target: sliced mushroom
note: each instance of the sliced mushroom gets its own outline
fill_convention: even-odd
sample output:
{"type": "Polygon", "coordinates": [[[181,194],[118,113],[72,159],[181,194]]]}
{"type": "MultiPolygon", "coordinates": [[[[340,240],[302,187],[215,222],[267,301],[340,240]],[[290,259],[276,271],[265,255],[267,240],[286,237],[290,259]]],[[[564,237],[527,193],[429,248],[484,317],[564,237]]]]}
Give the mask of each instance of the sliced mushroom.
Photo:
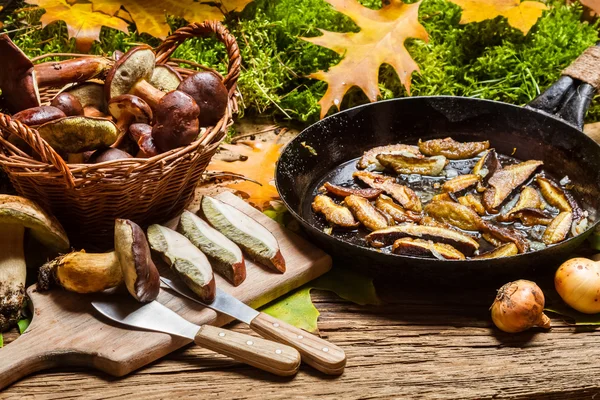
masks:
{"type": "Polygon", "coordinates": [[[155,87],[165,93],[167,93],[177,89],[181,82],[182,78],[180,74],[174,69],[168,65],[156,65],[154,69],[151,77],[149,81],[151,85],[155,87]]]}
{"type": "Polygon", "coordinates": [[[485,152],[485,153],[478,161],[475,165],[472,173],[481,177],[485,185],[490,177],[494,175],[494,173],[503,168],[499,161],[495,150],[492,149],[485,152]]]}
{"type": "Polygon", "coordinates": [[[24,124],[33,127],[44,124],[51,121],[62,118],[66,117],[65,113],[59,109],[55,107],[51,106],[40,106],[38,107],[30,108],[19,112],[13,115],[12,119],[18,120],[24,124]]]}
{"type": "Polygon", "coordinates": [[[178,231],[186,237],[208,257],[214,269],[222,275],[231,283],[235,286],[239,285],[246,279],[246,270],[245,261],[241,250],[237,245],[196,215],[188,211],[184,211],[181,216],[178,231]]]}
{"type": "Polygon", "coordinates": [[[483,204],[489,212],[497,212],[497,208],[502,204],[515,189],[528,180],[538,167],[544,164],[542,161],[530,160],[517,164],[508,166],[495,172],[488,182],[489,187],[485,191],[483,197],[483,204]]]}
{"type": "Polygon", "coordinates": [[[362,169],[366,169],[378,171],[382,171],[386,168],[378,162],[376,157],[380,154],[395,154],[401,152],[406,152],[410,153],[416,157],[423,157],[417,146],[402,144],[395,144],[393,145],[381,146],[373,148],[365,152],[357,164],[357,168],[362,169]]]}
{"type": "Polygon", "coordinates": [[[153,114],[151,109],[147,103],[139,97],[128,94],[113,97],[108,104],[108,111],[116,119],[116,124],[120,131],[118,138],[112,145],[112,147],[119,147],[127,136],[130,125],[134,123],[140,123],[149,124],[153,118],[153,114]]]}
{"type": "Polygon", "coordinates": [[[325,191],[336,196],[342,197],[346,197],[352,195],[363,197],[370,200],[377,198],[383,191],[381,189],[367,188],[366,189],[358,188],[344,187],[325,182],[322,188],[325,191]]]}
{"type": "Polygon", "coordinates": [[[537,176],[536,181],[545,200],[551,205],[557,208],[562,212],[572,212],[573,210],[571,205],[564,191],[554,182],[542,176],[537,176]]]}
{"type": "Polygon", "coordinates": [[[51,101],[50,105],[55,107],[59,109],[67,116],[75,116],[84,115],[84,110],[82,105],[80,101],[74,95],[67,92],[63,92],[56,95],[51,101]]]}
{"type": "Polygon", "coordinates": [[[190,95],[200,108],[199,122],[202,127],[212,126],[218,122],[223,116],[227,108],[228,100],[228,92],[220,77],[213,73],[208,71],[201,71],[190,76],[183,80],[177,89],[190,95]]]}
{"type": "Polygon", "coordinates": [[[502,227],[494,225],[486,221],[485,227],[481,229],[483,232],[482,237],[489,242],[496,246],[503,244],[501,243],[511,242],[516,245],[520,253],[524,253],[528,251],[529,247],[529,243],[522,234],[514,229],[507,227],[502,227]]]}
{"type": "Polygon", "coordinates": [[[484,222],[478,214],[471,208],[455,202],[443,201],[436,202],[431,202],[425,206],[424,211],[430,216],[441,221],[455,226],[464,230],[476,231],[480,229],[484,226],[484,222]]]}
{"type": "Polygon", "coordinates": [[[375,203],[375,207],[380,211],[388,215],[395,221],[399,223],[406,222],[416,222],[420,221],[422,217],[420,213],[417,213],[412,211],[406,210],[402,207],[394,202],[393,199],[383,194],[381,194],[377,199],[375,203]]]}
{"type": "Polygon", "coordinates": [[[174,91],[165,95],[160,101],[155,110],[155,125],[153,126],[152,135],[155,144],[160,152],[165,152],[180,147],[188,145],[198,138],[199,126],[198,117],[200,110],[193,98],[181,91],[174,91]]]}
{"type": "Polygon", "coordinates": [[[395,241],[392,247],[392,252],[396,254],[414,256],[434,256],[439,259],[456,260],[464,260],[466,256],[450,245],[441,243],[437,243],[420,239],[403,238],[395,241]]]}
{"type": "Polygon", "coordinates": [[[451,193],[440,193],[435,195],[434,195],[431,200],[432,202],[437,201],[454,201],[453,195],[455,194],[451,193]]]}
{"type": "Polygon", "coordinates": [[[18,196],[0,195],[0,331],[3,331],[15,324],[19,318],[25,299],[26,267],[23,245],[25,228],[29,228],[32,236],[39,242],[49,248],[58,252],[66,252],[69,248],[69,241],[66,234],[58,221],[42,209],[34,202],[18,196]]]}
{"type": "Polygon", "coordinates": [[[353,173],[353,177],[357,178],[369,186],[373,188],[382,190],[390,196],[406,209],[417,212],[422,211],[422,206],[419,198],[413,190],[405,186],[396,183],[394,178],[387,176],[373,173],[366,171],[358,171],[353,173]]]}
{"type": "Polygon", "coordinates": [[[430,240],[436,243],[445,243],[454,247],[466,255],[470,255],[479,248],[479,243],[474,239],[466,235],[453,230],[439,227],[422,226],[409,223],[405,223],[397,226],[390,227],[372,232],[364,238],[375,247],[380,247],[391,244],[397,240],[406,237],[421,238],[419,239],[430,240]]]}
{"type": "Polygon", "coordinates": [[[206,256],[184,236],[166,227],[154,224],[148,228],[148,239],[153,250],[159,252],[174,271],[176,271],[189,288],[193,291],[205,302],[210,303],[215,299],[216,293],[216,284],[211,265],[206,256]]]}
{"type": "Polygon", "coordinates": [[[259,223],[241,211],[219,200],[204,195],[201,204],[201,209],[206,219],[212,226],[241,247],[243,251],[253,259],[281,273],[285,272],[286,268],[286,264],[280,249],[278,241],[270,231],[259,223]]]}
{"type": "Polygon", "coordinates": [[[467,175],[461,175],[451,179],[445,182],[442,186],[442,191],[444,192],[455,193],[463,191],[475,186],[480,182],[480,176],[473,174],[469,174],[467,175]]]}
{"type": "Polygon", "coordinates": [[[462,196],[457,199],[460,204],[471,207],[473,209],[480,215],[485,215],[486,211],[482,203],[481,196],[469,193],[464,196],[462,196]]]}
{"type": "Polygon", "coordinates": [[[380,154],[376,156],[377,160],[385,167],[393,170],[399,174],[414,174],[436,176],[440,174],[448,162],[444,156],[422,157],[417,157],[407,152],[401,152],[396,154],[380,154]]]}
{"type": "Polygon", "coordinates": [[[137,301],[144,302],[149,302],[155,300],[158,296],[160,289],[160,276],[158,270],[152,260],[149,245],[143,230],[136,224],[130,220],[118,219],[115,222],[114,242],[115,240],[115,251],[120,262],[125,283],[127,288],[130,293],[137,301]]]}
{"type": "Polygon", "coordinates": [[[562,241],[567,237],[570,230],[573,218],[573,214],[570,212],[561,212],[558,216],[553,219],[546,229],[542,237],[543,243],[547,245],[555,244],[562,241]]]}
{"type": "Polygon", "coordinates": [[[359,226],[359,224],[355,219],[352,213],[348,208],[336,203],[330,198],[324,195],[317,195],[314,199],[312,205],[313,212],[321,213],[330,224],[346,228],[355,228],[359,226]]]}
{"type": "Polygon", "coordinates": [[[513,256],[518,254],[518,250],[517,246],[513,243],[507,243],[500,246],[495,249],[485,253],[472,257],[474,259],[490,259],[513,256]]]}
{"type": "Polygon", "coordinates": [[[547,225],[551,223],[553,219],[551,215],[539,209],[535,208],[523,208],[515,212],[511,213],[506,216],[499,216],[496,220],[504,222],[509,222],[519,220],[526,226],[543,225],[547,225]]]}
{"type": "Polygon", "coordinates": [[[366,199],[359,196],[351,195],[346,197],[344,201],[354,216],[369,230],[373,231],[384,228],[390,225],[387,218],[383,215],[366,199]]]}
{"type": "Polygon", "coordinates": [[[489,148],[490,144],[489,141],[477,142],[458,142],[449,137],[444,139],[435,139],[422,142],[420,139],[418,145],[420,152],[428,156],[438,156],[440,155],[452,160],[469,159],[489,148]]]}

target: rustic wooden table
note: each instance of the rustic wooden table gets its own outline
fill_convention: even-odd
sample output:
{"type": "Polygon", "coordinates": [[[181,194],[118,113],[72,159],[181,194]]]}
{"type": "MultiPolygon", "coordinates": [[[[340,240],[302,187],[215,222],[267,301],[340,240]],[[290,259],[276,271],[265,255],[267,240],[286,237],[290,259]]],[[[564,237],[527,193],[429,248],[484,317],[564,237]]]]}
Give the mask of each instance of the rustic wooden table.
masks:
{"type": "MultiPolygon", "coordinates": [[[[321,335],[344,348],[348,357],[348,367],[341,377],[327,377],[303,365],[297,377],[287,379],[273,376],[193,346],[182,349],[157,362],[126,377],[116,378],[89,369],[63,369],[39,373],[18,382],[0,394],[1,399],[134,398],[152,399],[175,398],[206,398],[214,396],[225,399],[329,398],[333,399],[396,398],[593,398],[600,390],[600,338],[600,333],[590,328],[574,328],[555,316],[551,331],[534,330],[516,335],[503,334],[491,326],[488,309],[495,294],[493,289],[452,291],[414,289],[377,285],[379,294],[385,304],[380,306],[359,306],[340,299],[332,293],[313,291],[313,298],[320,313],[319,326],[321,335]]],[[[240,325],[234,325],[235,329],[247,333],[251,331],[240,325]]]]}

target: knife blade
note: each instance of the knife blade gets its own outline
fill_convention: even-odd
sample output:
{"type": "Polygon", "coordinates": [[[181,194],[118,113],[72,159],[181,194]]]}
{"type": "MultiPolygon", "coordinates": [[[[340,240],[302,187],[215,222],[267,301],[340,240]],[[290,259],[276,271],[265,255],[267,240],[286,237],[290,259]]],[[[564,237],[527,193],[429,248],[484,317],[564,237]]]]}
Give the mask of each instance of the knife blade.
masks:
{"type": "Polygon", "coordinates": [[[264,337],[296,348],[300,353],[303,361],[320,371],[332,375],[339,375],[343,373],[346,363],[346,357],[344,351],[336,345],[264,313],[255,310],[221,289],[217,288],[215,300],[209,304],[202,302],[182,280],[173,280],[161,276],[161,282],[168,288],[182,296],[216,311],[230,316],[249,325],[255,332],[264,337]]]}
{"type": "Polygon", "coordinates": [[[173,311],[156,301],[144,304],[119,296],[110,296],[110,299],[92,302],[93,307],[100,313],[111,320],[126,326],[165,333],[186,338],[203,347],[266,371],[282,376],[294,375],[298,371],[300,363],[300,355],[297,350],[291,347],[260,338],[208,325],[199,326],[188,321],[173,311]]]}

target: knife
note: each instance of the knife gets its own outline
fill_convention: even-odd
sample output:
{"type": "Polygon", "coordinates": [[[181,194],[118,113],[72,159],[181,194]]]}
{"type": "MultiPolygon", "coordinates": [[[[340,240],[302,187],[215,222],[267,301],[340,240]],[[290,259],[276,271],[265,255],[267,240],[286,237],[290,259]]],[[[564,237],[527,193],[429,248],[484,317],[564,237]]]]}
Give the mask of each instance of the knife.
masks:
{"type": "Polygon", "coordinates": [[[198,326],[186,320],[173,311],[156,301],[144,304],[127,300],[118,296],[111,296],[111,300],[93,301],[92,304],[95,309],[108,318],[119,323],[127,326],[165,333],[190,339],[198,345],[263,370],[282,376],[290,376],[296,374],[300,365],[300,355],[294,348],[278,343],[225,329],[207,325],[198,326]]]}
{"type": "Polygon", "coordinates": [[[249,325],[253,330],[265,338],[284,343],[297,349],[300,353],[303,361],[318,370],[330,375],[339,375],[343,373],[346,363],[346,357],[344,351],[337,346],[305,331],[284,322],[269,315],[255,310],[221,289],[217,288],[215,300],[209,304],[204,303],[198,299],[194,292],[189,289],[182,281],[161,277],[161,281],[169,288],[186,298],[234,318],[249,325]]]}

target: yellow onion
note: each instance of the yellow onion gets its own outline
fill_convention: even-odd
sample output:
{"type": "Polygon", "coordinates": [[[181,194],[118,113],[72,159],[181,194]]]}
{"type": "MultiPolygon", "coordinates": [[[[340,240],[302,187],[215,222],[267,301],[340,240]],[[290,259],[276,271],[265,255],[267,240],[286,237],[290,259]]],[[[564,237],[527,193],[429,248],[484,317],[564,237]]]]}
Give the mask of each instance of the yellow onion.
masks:
{"type": "Polygon", "coordinates": [[[491,315],[494,323],[501,331],[512,333],[524,331],[532,327],[537,326],[544,328],[550,328],[550,320],[543,312],[545,300],[542,290],[533,282],[526,280],[518,280],[506,284],[499,289],[495,300],[491,307],[491,315]]]}
{"type": "Polygon", "coordinates": [[[558,269],[555,275],[555,287],[560,296],[569,306],[582,313],[593,314],[600,312],[600,263],[584,258],[574,258],[563,263],[558,269]]]}

